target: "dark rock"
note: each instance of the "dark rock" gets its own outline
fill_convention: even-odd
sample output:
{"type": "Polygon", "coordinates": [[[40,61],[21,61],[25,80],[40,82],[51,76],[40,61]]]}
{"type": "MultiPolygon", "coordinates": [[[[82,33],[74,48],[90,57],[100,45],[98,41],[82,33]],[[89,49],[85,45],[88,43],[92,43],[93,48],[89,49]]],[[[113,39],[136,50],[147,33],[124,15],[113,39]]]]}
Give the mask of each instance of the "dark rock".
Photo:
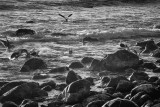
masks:
{"type": "Polygon", "coordinates": [[[49,71],[49,73],[63,73],[67,71],[69,71],[69,67],[56,67],[58,68],[54,68],[49,71]]]}
{"type": "Polygon", "coordinates": [[[153,28],[156,29],[160,29],[160,25],[158,24],[156,25],[154,25],[153,28]]]}
{"type": "Polygon", "coordinates": [[[66,103],[70,103],[74,104],[80,101],[87,96],[90,91],[90,87],[91,85],[89,81],[85,79],[83,79],[75,81],[68,85],[58,97],[59,100],[60,98],[60,100],[65,102],[66,103]]]}
{"type": "Polygon", "coordinates": [[[33,75],[32,79],[44,79],[49,78],[49,75],[44,73],[34,73],[34,77],[33,75]]]}
{"type": "Polygon", "coordinates": [[[102,107],[140,107],[138,105],[133,102],[129,100],[125,99],[116,98],[116,99],[111,100],[105,103],[102,107]]]}
{"type": "Polygon", "coordinates": [[[13,102],[9,101],[5,102],[2,106],[3,107],[18,107],[18,105],[13,102]]]}
{"type": "Polygon", "coordinates": [[[0,87],[1,87],[6,84],[10,82],[6,81],[0,81],[0,87]]]}
{"type": "Polygon", "coordinates": [[[39,107],[38,104],[38,102],[30,101],[23,106],[25,107],[39,107]]]}
{"type": "Polygon", "coordinates": [[[64,102],[57,101],[55,101],[50,103],[49,102],[48,107],[59,107],[64,104],[62,103],[64,102]]]}
{"type": "Polygon", "coordinates": [[[93,59],[90,65],[89,69],[93,71],[101,71],[101,61],[97,59],[93,59]]]}
{"type": "Polygon", "coordinates": [[[86,107],[100,107],[106,102],[102,100],[95,100],[97,101],[93,101],[89,103],[86,107]]]}
{"type": "Polygon", "coordinates": [[[160,63],[160,59],[158,59],[157,58],[156,63],[160,63]]]}
{"type": "Polygon", "coordinates": [[[80,62],[72,62],[69,66],[69,68],[75,69],[82,68],[85,66],[80,62]]]}
{"type": "Polygon", "coordinates": [[[111,87],[116,88],[120,80],[124,80],[128,81],[128,79],[126,77],[122,76],[118,76],[116,77],[112,77],[106,86],[109,87],[111,87]]]}
{"type": "Polygon", "coordinates": [[[122,92],[123,93],[131,91],[134,86],[133,85],[130,81],[122,80],[121,79],[118,83],[117,88],[116,86],[116,91],[122,92]]]}
{"type": "Polygon", "coordinates": [[[136,103],[137,105],[142,106],[146,101],[152,99],[146,94],[144,93],[146,92],[140,92],[138,93],[131,98],[130,100],[136,103]]]}
{"type": "Polygon", "coordinates": [[[160,58],[160,49],[159,48],[157,49],[153,51],[152,50],[151,56],[154,57],[160,58]]]}
{"type": "Polygon", "coordinates": [[[43,97],[49,95],[46,93],[44,94],[41,90],[40,92],[39,86],[35,83],[31,82],[29,83],[25,83],[21,85],[17,86],[13,88],[7,92],[3,94],[0,100],[0,102],[4,103],[4,102],[8,101],[12,101],[16,103],[16,104],[20,104],[24,99],[31,99],[35,97],[43,97]]]}
{"type": "Polygon", "coordinates": [[[160,67],[157,68],[152,71],[152,72],[156,73],[160,73],[160,67]]]}
{"type": "Polygon", "coordinates": [[[66,84],[69,84],[77,80],[81,79],[80,76],[73,71],[69,71],[67,75],[66,82],[66,84]]]}
{"type": "Polygon", "coordinates": [[[157,49],[158,47],[155,43],[154,41],[147,43],[143,52],[141,53],[149,53],[157,49]]]}
{"type": "Polygon", "coordinates": [[[84,100],[83,102],[83,106],[85,107],[91,103],[92,102],[100,101],[104,101],[103,105],[106,101],[108,101],[112,99],[112,96],[108,94],[109,95],[105,94],[97,94],[92,96],[91,96],[84,100]]]}
{"type": "Polygon", "coordinates": [[[51,91],[52,89],[53,88],[49,85],[45,86],[42,88],[42,90],[47,91],[51,91]]]}
{"type": "Polygon", "coordinates": [[[156,69],[157,67],[154,63],[150,62],[146,62],[142,64],[143,69],[144,68],[151,69],[156,69]]]}
{"type": "Polygon", "coordinates": [[[159,41],[156,45],[159,47],[160,47],[160,43],[159,41]]]}
{"type": "Polygon", "coordinates": [[[87,78],[83,78],[87,80],[92,84],[90,85],[94,85],[94,79],[96,78],[88,77],[87,78]]]}
{"type": "Polygon", "coordinates": [[[105,94],[113,94],[115,90],[115,88],[111,87],[108,87],[104,88],[104,89],[102,93],[105,94]]]}
{"type": "Polygon", "coordinates": [[[138,42],[137,41],[136,46],[139,46],[144,49],[147,44],[150,44],[154,42],[153,39],[149,39],[144,41],[138,42]]]}
{"type": "Polygon", "coordinates": [[[48,80],[44,82],[45,83],[40,84],[40,88],[42,88],[49,85],[50,86],[51,86],[53,90],[56,86],[56,83],[52,80],[48,80]]]}
{"type": "Polygon", "coordinates": [[[26,83],[28,82],[22,81],[13,81],[11,82],[10,82],[6,84],[3,85],[0,89],[0,96],[1,96],[6,92],[13,88],[22,84],[26,83]]]}
{"type": "Polygon", "coordinates": [[[105,69],[111,71],[124,71],[125,69],[134,67],[138,65],[139,61],[139,57],[135,54],[129,51],[125,50],[118,50],[118,51],[112,54],[109,54],[106,58],[102,59],[102,62],[104,63],[102,63],[105,69]]]}
{"type": "Polygon", "coordinates": [[[28,29],[19,29],[15,32],[16,34],[16,36],[20,37],[26,35],[34,35],[36,32],[34,30],[28,29]]]}
{"type": "Polygon", "coordinates": [[[151,76],[153,77],[149,77],[148,82],[154,82],[158,80],[160,78],[156,76],[151,76]]]}
{"type": "Polygon", "coordinates": [[[144,93],[149,95],[151,98],[156,99],[154,98],[159,98],[160,95],[158,94],[160,93],[159,90],[156,89],[153,85],[149,84],[143,84],[138,86],[137,86],[131,90],[131,97],[132,97],[138,93],[140,92],[144,92],[144,93]]]}
{"type": "Polygon", "coordinates": [[[150,107],[160,107],[160,103],[156,104],[150,107]]]}
{"type": "Polygon", "coordinates": [[[110,80],[112,78],[110,78],[106,76],[104,77],[102,77],[101,82],[101,84],[102,86],[107,84],[110,80]]]}
{"type": "Polygon", "coordinates": [[[108,74],[110,73],[106,71],[102,71],[98,73],[98,76],[102,77],[110,75],[108,74]]]}
{"type": "Polygon", "coordinates": [[[67,86],[67,84],[62,84],[64,83],[60,84],[57,84],[56,86],[56,90],[58,90],[63,91],[67,86]]]}
{"type": "Polygon", "coordinates": [[[33,71],[39,69],[46,69],[47,67],[47,65],[42,59],[38,58],[31,58],[25,62],[20,70],[20,72],[28,72],[33,71]]]}
{"type": "Polygon", "coordinates": [[[83,39],[83,43],[86,42],[97,42],[100,41],[96,38],[88,37],[84,37],[83,39]]]}
{"type": "Polygon", "coordinates": [[[153,103],[151,100],[149,100],[145,102],[141,107],[152,107],[153,103]]]}
{"type": "Polygon", "coordinates": [[[130,81],[135,81],[144,80],[148,80],[149,77],[147,73],[143,72],[133,72],[129,78],[130,81]]]}
{"type": "Polygon", "coordinates": [[[90,64],[94,58],[90,57],[84,57],[83,59],[82,57],[81,63],[86,64],[90,64]]]}
{"type": "Polygon", "coordinates": [[[26,21],[26,23],[36,23],[32,20],[28,20],[30,21],[26,21]]]}

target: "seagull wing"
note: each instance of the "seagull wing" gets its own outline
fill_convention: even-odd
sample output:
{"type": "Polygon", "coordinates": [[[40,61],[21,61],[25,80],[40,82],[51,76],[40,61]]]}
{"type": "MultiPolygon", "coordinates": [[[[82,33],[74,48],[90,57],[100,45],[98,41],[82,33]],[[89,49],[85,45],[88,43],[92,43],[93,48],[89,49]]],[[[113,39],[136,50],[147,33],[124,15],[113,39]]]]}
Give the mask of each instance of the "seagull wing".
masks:
{"type": "Polygon", "coordinates": [[[66,17],[60,14],[57,14],[60,16],[64,18],[65,20],[66,18],[66,17]]]}
{"type": "Polygon", "coordinates": [[[69,15],[67,16],[70,17],[73,15],[71,14],[69,15]]]}

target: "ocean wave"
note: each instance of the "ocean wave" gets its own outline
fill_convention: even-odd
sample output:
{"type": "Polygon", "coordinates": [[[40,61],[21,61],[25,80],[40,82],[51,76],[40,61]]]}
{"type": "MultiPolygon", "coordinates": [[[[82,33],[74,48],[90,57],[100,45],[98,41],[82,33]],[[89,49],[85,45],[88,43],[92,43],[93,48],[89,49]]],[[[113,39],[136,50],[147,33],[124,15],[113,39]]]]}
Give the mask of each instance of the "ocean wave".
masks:
{"type": "Polygon", "coordinates": [[[93,37],[107,39],[128,39],[132,38],[131,39],[135,38],[154,37],[160,37],[160,29],[154,29],[138,28],[119,28],[115,29],[113,31],[113,29],[105,31],[103,29],[103,31],[98,29],[96,30],[91,31],[93,30],[88,31],[90,30],[85,30],[77,32],[77,35],[79,35],[79,37],[84,37],[88,36],[93,37]]]}

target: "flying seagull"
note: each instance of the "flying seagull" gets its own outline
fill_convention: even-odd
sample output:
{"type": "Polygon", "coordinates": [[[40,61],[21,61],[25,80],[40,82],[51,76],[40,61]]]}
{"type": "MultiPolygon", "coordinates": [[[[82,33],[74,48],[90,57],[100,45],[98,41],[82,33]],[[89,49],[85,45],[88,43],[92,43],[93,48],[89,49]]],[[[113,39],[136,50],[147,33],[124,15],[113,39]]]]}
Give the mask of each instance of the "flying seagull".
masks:
{"type": "Polygon", "coordinates": [[[66,18],[64,15],[60,14],[57,14],[60,16],[64,18],[66,23],[67,21],[68,23],[68,18],[72,16],[72,14],[69,14],[66,18]]]}

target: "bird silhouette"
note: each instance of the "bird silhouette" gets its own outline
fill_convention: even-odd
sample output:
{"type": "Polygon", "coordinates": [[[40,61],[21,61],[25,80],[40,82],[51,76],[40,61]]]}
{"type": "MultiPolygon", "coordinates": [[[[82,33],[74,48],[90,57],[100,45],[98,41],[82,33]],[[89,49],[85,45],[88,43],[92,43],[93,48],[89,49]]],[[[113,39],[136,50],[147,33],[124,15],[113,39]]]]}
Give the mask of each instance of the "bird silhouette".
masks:
{"type": "Polygon", "coordinates": [[[5,49],[8,51],[15,46],[11,44],[7,37],[8,36],[5,36],[6,40],[4,40],[0,39],[1,44],[8,49],[5,49]]]}
{"type": "Polygon", "coordinates": [[[64,18],[66,23],[67,21],[68,23],[68,18],[72,16],[72,14],[69,14],[67,17],[61,14],[57,14],[60,16],[64,18]]]}

